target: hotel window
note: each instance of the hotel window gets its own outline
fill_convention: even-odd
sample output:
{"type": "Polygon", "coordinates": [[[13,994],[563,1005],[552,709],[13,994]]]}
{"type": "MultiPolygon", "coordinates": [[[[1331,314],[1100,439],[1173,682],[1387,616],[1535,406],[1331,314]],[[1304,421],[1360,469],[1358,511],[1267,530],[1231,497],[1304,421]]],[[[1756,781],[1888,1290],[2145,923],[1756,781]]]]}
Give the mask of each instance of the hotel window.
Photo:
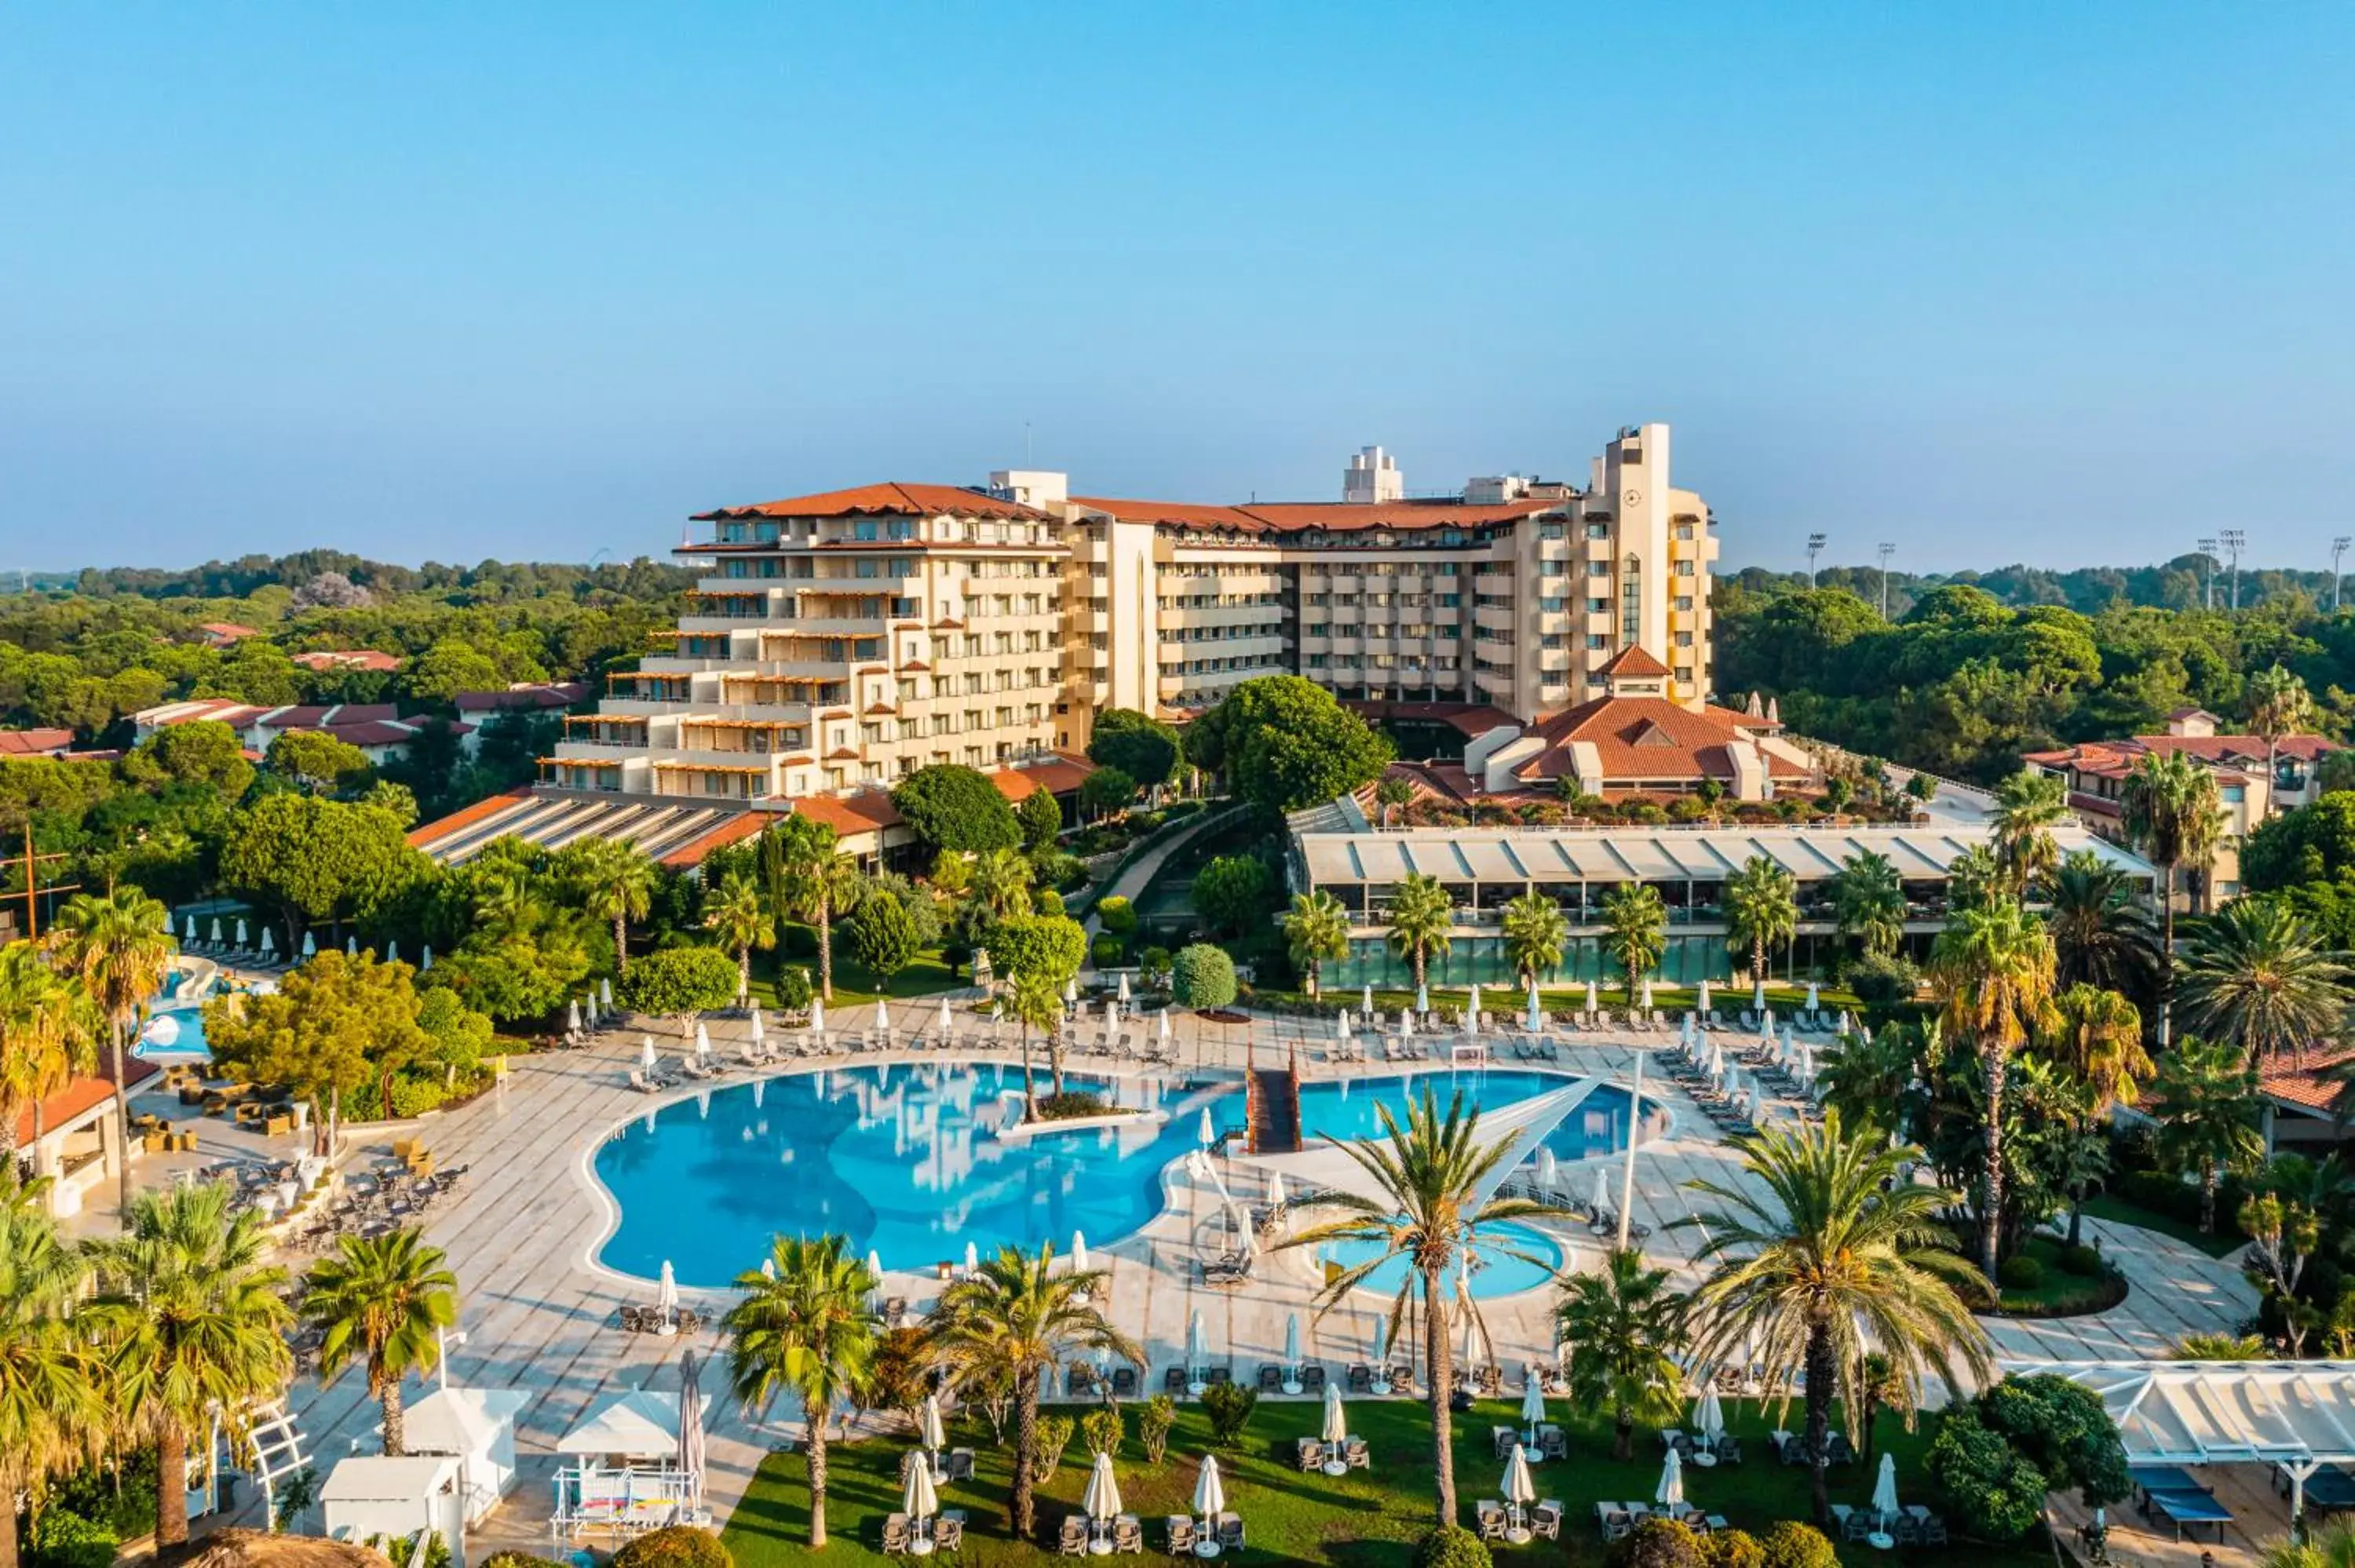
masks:
{"type": "Polygon", "coordinates": [[[1689,577],[1694,576],[1694,563],[1689,559],[1678,559],[1674,564],[1674,575],[1682,577],[1689,577]]]}
{"type": "Polygon", "coordinates": [[[1560,577],[1566,574],[1566,563],[1559,559],[1546,559],[1540,562],[1540,575],[1544,577],[1560,577]]]}
{"type": "Polygon", "coordinates": [[[1690,612],[1694,607],[1694,599],[1690,596],[1677,596],[1673,601],[1673,609],[1679,612],[1690,612]]]}
{"type": "Polygon", "coordinates": [[[1608,612],[1609,605],[1607,599],[1596,598],[1590,598],[1586,600],[1587,611],[1591,614],[1604,614],[1608,612]]]}
{"type": "Polygon", "coordinates": [[[1584,537],[1589,540],[1599,540],[1607,539],[1609,535],[1608,524],[1601,522],[1591,522],[1586,524],[1584,537]]]}
{"type": "Polygon", "coordinates": [[[1641,564],[1638,557],[1631,554],[1625,560],[1622,579],[1620,621],[1620,638],[1622,647],[1632,645],[1639,640],[1641,628],[1641,564]]]}
{"type": "Polygon", "coordinates": [[[1539,536],[1545,540],[1560,540],[1565,537],[1564,524],[1557,521],[1548,521],[1540,524],[1539,536]]]}
{"type": "Polygon", "coordinates": [[[1690,648],[1693,644],[1693,634],[1689,631],[1680,631],[1676,634],[1675,645],[1681,648],[1690,648]]]}
{"type": "Polygon", "coordinates": [[[1607,577],[1610,574],[1610,564],[1606,561],[1589,561],[1587,574],[1590,578],[1597,578],[1607,577]]]}
{"type": "Polygon", "coordinates": [[[1585,640],[1585,646],[1589,652],[1600,652],[1608,648],[1608,639],[1605,635],[1590,633],[1585,640]]]}
{"type": "Polygon", "coordinates": [[[1558,596],[1540,597],[1539,603],[1540,610],[1546,613],[1561,613],[1566,610],[1568,601],[1565,597],[1558,596]]]}

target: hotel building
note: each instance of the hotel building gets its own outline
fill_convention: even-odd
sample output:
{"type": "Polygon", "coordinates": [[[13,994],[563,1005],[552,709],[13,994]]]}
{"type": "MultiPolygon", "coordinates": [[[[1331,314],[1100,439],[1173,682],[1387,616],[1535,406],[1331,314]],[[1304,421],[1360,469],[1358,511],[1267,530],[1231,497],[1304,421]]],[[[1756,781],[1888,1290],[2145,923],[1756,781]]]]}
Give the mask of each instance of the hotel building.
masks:
{"type": "Polygon", "coordinates": [[[1378,447],[1349,459],[1340,502],[1208,505],[1073,495],[1060,472],[1000,471],[982,488],[890,482],[702,514],[677,555],[709,564],[670,650],[613,677],[597,714],[573,716],[546,773],[545,789],[749,807],[884,788],[925,765],[954,762],[998,770],[1085,747],[1093,714],[1114,705],[1184,719],[1253,676],[1296,673],[1372,711],[1526,724],[1604,694],[1604,666],[1631,647],[1658,662],[1661,696],[1698,709],[1710,687],[1709,582],[1719,546],[1707,505],[1671,484],[1668,426],[1624,429],[1593,461],[1585,486],[1515,475],[1476,479],[1445,496],[1409,497],[1396,462],[1378,447]]]}

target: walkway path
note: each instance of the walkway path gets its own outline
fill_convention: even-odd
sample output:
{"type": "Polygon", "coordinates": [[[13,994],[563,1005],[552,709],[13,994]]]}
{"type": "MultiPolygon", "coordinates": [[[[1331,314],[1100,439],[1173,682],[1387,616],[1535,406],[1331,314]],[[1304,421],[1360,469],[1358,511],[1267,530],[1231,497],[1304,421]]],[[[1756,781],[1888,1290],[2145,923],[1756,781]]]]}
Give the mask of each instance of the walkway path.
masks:
{"type": "Polygon", "coordinates": [[[1091,910],[1083,925],[1091,944],[1102,927],[1094,909],[1105,897],[1121,896],[1135,904],[1172,853],[1215,823],[1223,823],[1243,807],[1231,806],[1208,809],[1188,824],[1150,847],[1127,864],[1111,885],[1091,902],[1091,910]]]}

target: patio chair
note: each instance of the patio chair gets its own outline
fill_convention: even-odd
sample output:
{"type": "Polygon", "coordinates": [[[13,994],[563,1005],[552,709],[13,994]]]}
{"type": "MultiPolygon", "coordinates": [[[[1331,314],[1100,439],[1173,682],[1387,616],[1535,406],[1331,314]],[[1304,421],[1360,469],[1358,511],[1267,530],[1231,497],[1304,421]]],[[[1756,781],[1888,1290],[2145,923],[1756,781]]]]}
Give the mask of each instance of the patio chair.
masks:
{"type": "Polygon", "coordinates": [[[1493,1499],[1483,1499],[1475,1505],[1479,1535],[1485,1541],[1504,1541],[1507,1525],[1506,1516],[1501,1507],[1493,1499]]]}
{"type": "Polygon", "coordinates": [[[1067,1514],[1061,1519],[1058,1542],[1058,1553],[1065,1555],[1083,1555],[1087,1552],[1088,1532],[1086,1521],[1078,1514],[1067,1514]]]}
{"type": "Polygon", "coordinates": [[[952,1483],[972,1479],[975,1474],[975,1452],[970,1447],[957,1447],[951,1449],[947,1458],[946,1472],[947,1479],[952,1483]]]}
{"type": "Polygon", "coordinates": [[[1228,1511],[1220,1514],[1218,1518],[1216,1533],[1218,1541],[1223,1550],[1239,1552],[1245,1545],[1245,1524],[1239,1513],[1228,1511]]]}
{"type": "Polygon", "coordinates": [[[1719,1466],[1738,1466],[1742,1461],[1742,1450],[1740,1439],[1729,1434],[1719,1438],[1714,1450],[1719,1466]]]}
{"type": "Polygon", "coordinates": [[[1193,1553],[1196,1539],[1194,1521],[1189,1516],[1173,1515],[1166,1518],[1166,1550],[1172,1556],[1186,1556],[1193,1553]]]}
{"type": "Polygon", "coordinates": [[[895,1512],[888,1515],[883,1521],[881,1549],[888,1555],[896,1555],[907,1552],[911,1542],[911,1528],[909,1516],[904,1513],[895,1512]]]}
{"type": "Polygon", "coordinates": [[[1327,1383],[1326,1370],[1321,1364],[1310,1363],[1302,1367],[1301,1379],[1305,1393],[1321,1396],[1327,1383]]]}
{"type": "Polygon", "coordinates": [[[1185,1393],[1188,1381],[1186,1368],[1181,1365],[1167,1368],[1165,1376],[1165,1392],[1174,1395],[1185,1393]]]}
{"type": "Polygon", "coordinates": [[[1412,1367],[1404,1363],[1396,1363],[1390,1368],[1388,1379],[1394,1392],[1412,1393],[1416,1385],[1412,1367]]]}
{"type": "Polygon", "coordinates": [[[1263,1393],[1279,1392],[1283,1382],[1283,1369],[1273,1364],[1263,1363],[1259,1366],[1257,1372],[1257,1389],[1263,1393]]]}
{"type": "Polygon", "coordinates": [[[1495,1457],[1501,1460],[1508,1457],[1512,1449],[1518,1443],[1518,1436],[1514,1428],[1503,1425],[1492,1425],[1492,1443],[1495,1457]]]}
{"type": "Polygon", "coordinates": [[[936,1552],[943,1553],[956,1553],[962,1551],[962,1536],[964,1521],[962,1518],[943,1514],[934,1524],[933,1538],[936,1552]]]}
{"type": "Polygon", "coordinates": [[[1530,1526],[1535,1534],[1549,1540],[1558,1540],[1564,1511],[1561,1500],[1548,1498],[1539,1503],[1531,1516],[1530,1526]]]}
{"type": "Polygon", "coordinates": [[[1922,1524],[1919,1519],[1908,1513],[1900,1512],[1894,1519],[1891,1532],[1900,1546],[1917,1545],[1921,1543],[1922,1524]]]}
{"type": "Polygon", "coordinates": [[[1364,1363],[1352,1363],[1347,1370],[1346,1380],[1348,1391],[1352,1393],[1370,1393],[1372,1382],[1371,1368],[1364,1363]]]}
{"type": "Polygon", "coordinates": [[[1210,1368],[1206,1381],[1212,1384],[1231,1384],[1233,1381],[1231,1369],[1222,1366],[1210,1368]]]}
{"type": "Polygon", "coordinates": [[[1141,1523],[1135,1515],[1124,1513],[1116,1517],[1114,1522],[1113,1542],[1116,1552],[1141,1552],[1143,1545],[1141,1523]]]}
{"type": "Polygon", "coordinates": [[[1629,1534],[1634,1525],[1628,1512],[1615,1502],[1599,1500],[1593,1505],[1599,1531],[1603,1540],[1607,1542],[1615,1542],[1629,1534]]]}
{"type": "Polygon", "coordinates": [[[1921,1543],[1926,1546],[1944,1546],[1949,1544],[1949,1537],[1942,1517],[1933,1514],[1923,1519],[1920,1523],[1920,1534],[1921,1543]]]}
{"type": "Polygon", "coordinates": [[[1351,1436],[1346,1439],[1344,1446],[1344,1462],[1348,1467],[1370,1470],[1370,1453],[1369,1444],[1361,1437],[1351,1436]]]}
{"type": "Polygon", "coordinates": [[[646,1309],[635,1306],[624,1304],[619,1310],[619,1325],[624,1331],[634,1332],[645,1331],[648,1326],[645,1321],[646,1309]]]}
{"type": "Polygon", "coordinates": [[[1297,1468],[1304,1473],[1318,1470],[1323,1463],[1323,1446],[1317,1439],[1304,1436],[1296,1439],[1295,1453],[1297,1468]]]}
{"type": "Polygon", "coordinates": [[[1123,1365],[1113,1369],[1111,1379],[1113,1394],[1116,1398],[1131,1398],[1136,1393],[1138,1386],[1137,1372],[1134,1367],[1123,1365]]]}
{"type": "Polygon", "coordinates": [[[1846,1435],[1838,1433],[1832,1433],[1828,1436],[1827,1459],[1829,1464],[1843,1464],[1855,1463],[1857,1457],[1856,1453],[1846,1435]]]}
{"type": "Polygon", "coordinates": [[[1540,1456],[1547,1460],[1565,1459],[1569,1455],[1566,1435],[1559,1425],[1543,1425],[1539,1430],[1539,1446],[1540,1456]]]}

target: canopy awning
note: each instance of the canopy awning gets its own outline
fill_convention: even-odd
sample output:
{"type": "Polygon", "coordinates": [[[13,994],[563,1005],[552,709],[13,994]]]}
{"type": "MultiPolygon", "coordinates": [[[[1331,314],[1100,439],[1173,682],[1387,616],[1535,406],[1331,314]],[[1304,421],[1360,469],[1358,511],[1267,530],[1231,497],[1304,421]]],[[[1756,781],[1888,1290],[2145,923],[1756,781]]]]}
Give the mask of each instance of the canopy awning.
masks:
{"type": "Polygon", "coordinates": [[[454,1387],[436,1391],[408,1409],[403,1417],[405,1445],[410,1453],[473,1456],[485,1451],[497,1439],[503,1428],[510,1431],[531,1397],[521,1391],[454,1387]]]}
{"type": "MultiPolygon", "coordinates": [[[[1491,1190],[1507,1179],[1550,1132],[1592,1094],[1599,1080],[1582,1079],[1565,1086],[1481,1113],[1478,1130],[1483,1144],[1511,1139],[1515,1146],[1491,1174],[1491,1190]]],[[[1237,1162],[1279,1171],[1291,1189],[1326,1188],[1379,1201],[1384,1195],[1371,1175],[1340,1146],[1320,1139],[1310,1147],[1295,1153],[1252,1157],[1237,1162]]],[[[1378,1133],[1359,1141],[1378,1144],[1383,1141],[1378,1133]]]]}
{"type": "Polygon", "coordinates": [[[2098,1393],[2118,1426],[2130,1464],[2190,1466],[2238,1463],[2279,1463],[2306,1468],[2322,1463],[2355,1462],[2355,1361],[2137,1361],[2007,1363],[2006,1372],[2062,1375],[2098,1393]]]}
{"type": "Polygon", "coordinates": [[[636,1390],[612,1396],[593,1406],[557,1444],[558,1453],[574,1455],[617,1455],[634,1458],[659,1459],[675,1456],[678,1446],[679,1396],[677,1393],[636,1390]]]}

